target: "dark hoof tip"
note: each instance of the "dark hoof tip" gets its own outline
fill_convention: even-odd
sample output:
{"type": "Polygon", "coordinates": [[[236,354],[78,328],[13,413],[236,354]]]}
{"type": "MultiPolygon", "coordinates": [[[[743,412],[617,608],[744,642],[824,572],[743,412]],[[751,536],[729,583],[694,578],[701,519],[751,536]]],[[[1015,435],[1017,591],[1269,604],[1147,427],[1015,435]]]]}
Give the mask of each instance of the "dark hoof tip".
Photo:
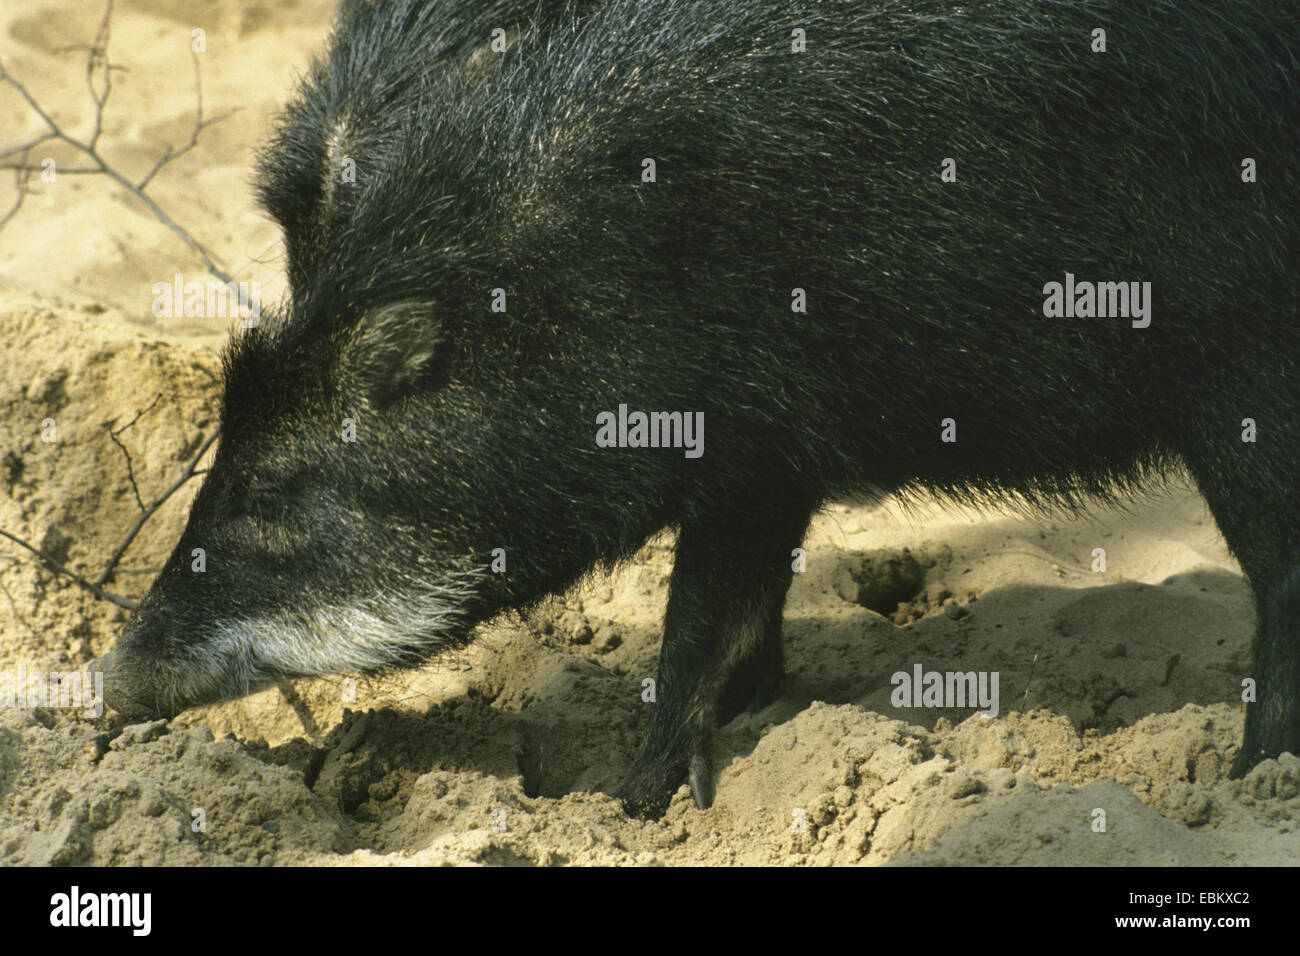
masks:
{"type": "Polygon", "coordinates": [[[706,810],[710,808],[714,800],[713,775],[711,761],[705,753],[698,753],[691,758],[689,768],[689,779],[696,807],[700,810],[706,810]]]}

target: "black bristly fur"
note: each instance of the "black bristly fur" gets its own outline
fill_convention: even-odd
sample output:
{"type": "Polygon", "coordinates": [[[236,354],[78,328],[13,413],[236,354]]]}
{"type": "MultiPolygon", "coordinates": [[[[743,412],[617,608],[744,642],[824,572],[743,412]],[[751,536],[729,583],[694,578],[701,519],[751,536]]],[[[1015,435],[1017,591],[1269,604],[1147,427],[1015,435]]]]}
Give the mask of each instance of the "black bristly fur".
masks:
{"type": "MultiPolygon", "coordinates": [[[[299,476],[290,527],[260,525],[230,537],[224,570],[199,576],[165,572],[133,632],[163,656],[202,639],[208,619],[243,619],[250,608],[317,606],[319,594],[354,603],[412,569],[486,568],[493,547],[508,551],[508,575],[487,575],[427,652],[466,638],[473,623],[566,587],[593,566],[617,563],[665,525],[680,528],[651,732],[625,796],[634,813],[658,815],[687,772],[701,804],[710,797],[709,738],[728,681],[767,689],[780,676],[780,620],[793,548],[823,501],[861,491],[1077,512],[1100,500],[1124,500],[1185,462],[1256,591],[1261,609],[1254,675],[1261,685],[1234,774],[1300,743],[1300,521],[1295,511],[1300,440],[1296,287],[1297,7],[1292,3],[1005,0],[826,3],[779,0],[619,0],[577,4],[351,0],[343,5],[328,56],[312,69],[259,161],[259,194],[285,229],[293,303],[286,316],[237,338],[228,354],[222,447],[174,561],[222,525],[231,489],[299,476]],[[595,447],[596,414],[619,407],[704,412],[706,453],[595,447]],[[1083,279],[1152,282],[1153,321],[1044,318],[1042,286],[1069,271],[1083,279]],[[401,335],[422,355],[409,315],[427,314],[442,370],[424,378],[407,364],[381,402],[371,386],[408,353],[359,355],[359,326],[385,310],[409,317],[401,335]],[[340,419],[353,416],[365,437],[346,449],[334,440],[340,419]],[[341,157],[356,161],[356,183],[331,178],[341,157]],[[1241,182],[1240,161],[1258,159],[1259,183],[1241,182]],[[1259,422],[1258,444],[1239,440],[1244,417],[1259,422]],[[512,38],[504,55],[487,48],[496,27],[512,38]],[[793,288],[807,289],[808,313],[791,313],[793,288]],[[1093,28],[1107,30],[1108,53],[1090,52],[1093,28]],[[956,419],[958,442],[940,442],[940,422],[956,419]],[[957,159],[958,182],[940,181],[944,158],[957,159]],[[791,53],[793,28],[807,31],[807,52],[791,53]],[[656,160],[657,182],[641,182],[644,158],[656,160]],[[507,293],[506,313],[488,308],[495,288],[507,293]]],[[[177,698],[177,691],[122,677],[141,696],[177,698]]],[[[234,681],[197,696],[238,693],[234,681]]]]}

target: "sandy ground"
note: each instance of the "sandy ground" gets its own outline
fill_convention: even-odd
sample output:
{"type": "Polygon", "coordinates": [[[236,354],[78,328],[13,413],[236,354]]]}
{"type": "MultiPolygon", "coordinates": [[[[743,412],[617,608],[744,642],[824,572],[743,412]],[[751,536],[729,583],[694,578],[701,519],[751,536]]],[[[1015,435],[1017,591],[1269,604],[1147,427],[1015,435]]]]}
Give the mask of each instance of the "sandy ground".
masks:
{"type": "MultiPolygon", "coordinates": [[[[105,745],[105,723],[62,708],[0,708],[0,863],[389,865],[446,863],[883,864],[1288,864],[1300,859],[1300,759],[1267,761],[1242,782],[1224,778],[1240,738],[1253,616],[1247,589],[1198,495],[1178,490],[1082,521],[1031,521],[1003,514],[835,505],[816,520],[787,607],[787,680],[776,703],[733,720],[717,737],[717,805],[700,813],[681,789],[662,822],[629,821],[611,795],[634,754],[644,713],[639,682],[654,673],[672,540],[653,540],[626,566],[527,616],[493,622],[465,652],[383,680],[312,679],[157,724],[134,725],[105,745]],[[894,707],[891,674],[923,669],[999,672],[1001,713],[894,707]],[[1092,571],[1092,549],[1106,549],[1107,570],[1092,571]]],[[[107,435],[147,409],[120,437],[145,503],[173,482],[216,424],[218,351],[227,320],[154,318],[151,286],[176,274],[205,281],[199,260],[136,199],[100,175],[41,181],[0,235],[0,527],[93,577],[140,513],[124,453],[107,435]],[[55,441],[41,441],[44,420],[54,419],[55,441]]],[[[278,232],[255,208],[248,183],[252,151],[328,25],[329,4],[312,0],[235,3],[140,0],[118,3],[111,52],[119,64],[101,143],[103,156],[138,178],[167,144],[183,145],[193,119],[190,31],[202,26],[205,112],[240,111],[204,132],[199,147],[162,171],[149,192],[237,277],[259,282],[267,302],[283,292],[278,232]]],[[[110,648],[128,613],[90,596],[0,541],[0,675],[75,668],[110,648]]],[[[91,38],[101,12],[96,3],[19,3],[0,8],[0,60],[76,136],[91,128],[82,52],[58,50],[91,38]]],[[[194,481],[147,523],[107,587],[138,599],[179,535],[194,481]]],[[[11,89],[0,89],[0,151],[41,130],[11,89]]],[[[60,166],[80,164],[66,149],[48,149],[60,166]]],[[[0,212],[14,199],[3,181],[0,212]]]]}

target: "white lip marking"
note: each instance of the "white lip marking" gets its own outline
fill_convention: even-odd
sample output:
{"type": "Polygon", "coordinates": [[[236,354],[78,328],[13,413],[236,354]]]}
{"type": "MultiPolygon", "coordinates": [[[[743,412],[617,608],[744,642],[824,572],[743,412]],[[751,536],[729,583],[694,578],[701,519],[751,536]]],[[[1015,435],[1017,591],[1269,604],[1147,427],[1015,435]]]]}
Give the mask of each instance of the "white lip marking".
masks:
{"type": "Polygon", "coordinates": [[[319,675],[351,671],[371,671],[389,666],[410,666],[449,643],[447,639],[461,625],[461,608],[474,591],[473,582],[485,572],[474,568],[431,586],[426,582],[409,591],[386,590],[358,605],[323,605],[312,608],[291,608],[263,615],[218,622],[172,672],[181,700],[211,699],[213,690],[220,687],[224,699],[246,694],[282,677],[319,675]]]}

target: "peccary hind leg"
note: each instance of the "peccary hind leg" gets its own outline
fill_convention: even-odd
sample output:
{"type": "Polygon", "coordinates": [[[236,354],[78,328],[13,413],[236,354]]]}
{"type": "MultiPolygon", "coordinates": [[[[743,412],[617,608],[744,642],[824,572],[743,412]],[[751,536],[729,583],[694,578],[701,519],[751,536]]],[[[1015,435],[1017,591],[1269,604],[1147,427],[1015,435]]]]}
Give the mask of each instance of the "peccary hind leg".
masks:
{"type": "Polygon", "coordinates": [[[813,508],[790,502],[684,522],[678,539],[656,686],[656,701],[652,704],[646,740],[622,793],[628,813],[644,817],[660,817],[687,773],[696,803],[702,809],[711,805],[713,794],[712,733],[721,716],[728,718],[752,700],[765,704],[781,678],[781,623],[783,603],[793,575],[791,551],[800,544],[813,508]]]}
{"type": "MultiPolygon", "coordinates": [[[[1241,778],[1260,762],[1288,751],[1300,755],[1300,517],[1295,510],[1300,490],[1293,468],[1300,457],[1300,411],[1286,390],[1276,389],[1261,395],[1247,394],[1226,411],[1216,409],[1199,420],[1219,426],[1213,436],[1201,436],[1184,449],[1185,457],[1226,541],[1240,563],[1254,591],[1257,619],[1251,675],[1256,683],[1256,699],[1247,705],[1243,745],[1231,768],[1230,777],[1241,778]],[[1258,442],[1242,442],[1234,425],[1244,410],[1264,409],[1258,442]]],[[[1292,381],[1289,376],[1258,374],[1247,380],[1263,384],[1292,381]]]]}
{"type": "Polygon", "coordinates": [[[1258,626],[1254,652],[1254,672],[1258,685],[1257,701],[1248,705],[1243,745],[1230,770],[1230,777],[1242,778],[1260,761],[1278,756],[1284,752],[1300,755],[1300,565],[1292,564],[1287,571],[1257,590],[1258,626]]]}

